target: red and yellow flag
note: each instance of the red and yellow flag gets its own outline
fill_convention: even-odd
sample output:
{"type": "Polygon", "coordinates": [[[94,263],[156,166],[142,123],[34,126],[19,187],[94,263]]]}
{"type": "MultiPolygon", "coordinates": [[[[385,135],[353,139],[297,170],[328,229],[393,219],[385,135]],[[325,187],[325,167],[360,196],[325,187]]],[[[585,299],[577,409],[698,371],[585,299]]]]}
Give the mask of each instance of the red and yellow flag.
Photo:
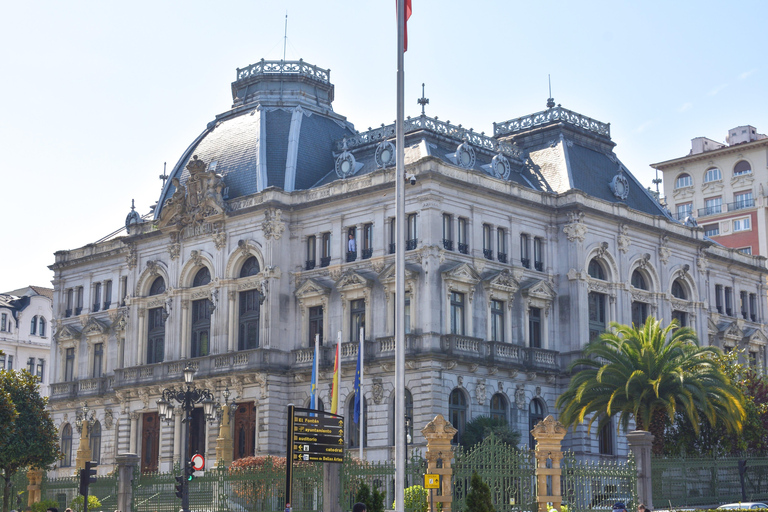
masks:
{"type": "Polygon", "coordinates": [[[331,401],[331,414],[338,414],[339,390],[340,364],[340,354],[339,349],[340,343],[337,343],[336,348],[334,364],[334,371],[332,380],[331,401]]]}

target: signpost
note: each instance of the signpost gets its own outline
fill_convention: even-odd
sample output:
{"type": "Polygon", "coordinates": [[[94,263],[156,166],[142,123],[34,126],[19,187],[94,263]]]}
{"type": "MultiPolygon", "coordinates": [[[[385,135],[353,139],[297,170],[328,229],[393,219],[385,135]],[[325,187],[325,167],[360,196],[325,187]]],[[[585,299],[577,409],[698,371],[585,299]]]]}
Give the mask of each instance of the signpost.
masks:
{"type": "Polygon", "coordinates": [[[440,474],[424,474],[424,488],[429,489],[430,503],[430,510],[433,510],[433,495],[434,489],[440,489],[440,474]]]}
{"type": "Polygon", "coordinates": [[[333,463],[338,464],[343,463],[344,447],[344,417],[322,411],[304,408],[297,408],[291,404],[288,408],[288,419],[286,481],[286,504],[291,503],[292,485],[293,461],[333,463]]]}

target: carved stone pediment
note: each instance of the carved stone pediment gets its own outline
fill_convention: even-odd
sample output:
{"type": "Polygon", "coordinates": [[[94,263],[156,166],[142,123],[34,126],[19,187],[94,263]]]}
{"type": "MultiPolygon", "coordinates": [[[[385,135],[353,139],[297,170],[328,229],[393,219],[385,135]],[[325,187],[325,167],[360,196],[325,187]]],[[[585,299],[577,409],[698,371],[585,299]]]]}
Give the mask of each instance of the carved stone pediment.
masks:
{"type": "MultiPolygon", "coordinates": [[[[395,282],[395,265],[391,264],[384,268],[379,274],[379,280],[384,286],[387,294],[394,292],[395,282]]],[[[406,263],[405,276],[405,284],[406,290],[413,290],[420,274],[416,271],[408,268],[406,263]]]]}
{"type": "Polygon", "coordinates": [[[549,302],[553,301],[557,295],[552,285],[548,280],[540,279],[534,279],[523,285],[523,295],[529,298],[534,298],[549,302]]]}
{"type": "Polygon", "coordinates": [[[633,301],[643,302],[648,303],[653,303],[653,296],[652,292],[631,288],[631,296],[633,301]]]}
{"type": "Polygon", "coordinates": [[[515,276],[509,269],[505,269],[486,278],[483,283],[487,295],[489,299],[495,299],[499,298],[509,301],[510,308],[514,297],[514,296],[520,288],[519,280],[515,276]]]}
{"type": "Polygon", "coordinates": [[[206,170],[206,163],[195,155],[185,168],[189,171],[190,176],[185,185],[181,185],[177,177],[172,178],[172,184],[175,190],[172,196],[164,203],[157,225],[161,229],[168,226],[175,226],[180,229],[188,225],[219,217],[225,212],[225,206],[222,194],[224,184],[222,176],[211,170],[206,170]]]}
{"type": "Polygon", "coordinates": [[[467,263],[463,263],[443,272],[442,271],[443,279],[446,280],[456,281],[471,285],[475,285],[481,281],[481,277],[475,268],[471,265],[467,263]]]}
{"type": "Polygon", "coordinates": [[[686,312],[689,313],[694,313],[694,308],[692,303],[688,301],[683,300],[674,298],[670,298],[670,302],[673,310],[686,312]]]}
{"type": "Polygon", "coordinates": [[[336,288],[340,291],[345,292],[343,291],[357,290],[363,288],[372,288],[372,281],[355,271],[348,271],[341,275],[336,284],[336,288]]]}
{"type": "Polygon", "coordinates": [[[81,332],[87,336],[100,335],[107,334],[109,330],[108,324],[94,318],[90,318],[81,332]]]}
{"type": "Polygon", "coordinates": [[[744,341],[751,346],[764,346],[768,345],[768,336],[759,329],[749,330],[752,332],[747,332],[746,331],[744,341]]]}
{"type": "Polygon", "coordinates": [[[722,334],[725,339],[729,340],[733,343],[737,343],[743,339],[744,335],[741,329],[736,321],[726,321],[721,323],[718,327],[719,330],[722,334]]]}
{"type": "Polygon", "coordinates": [[[712,335],[716,335],[719,331],[717,324],[711,319],[713,318],[707,318],[707,329],[709,334],[712,335]]]}
{"type": "Polygon", "coordinates": [[[330,288],[323,285],[313,279],[306,279],[295,292],[295,296],[299,299],[303,299],[309,297],[326,296],[330,295],[330,288]]]}
{"type": "Polygon", "coordinates": [[[56,339],[60,341],[73,340],[79,340],[81,335],[81,331],[72,325],[68,324],[62,327],[57,334],[56,339]]]}

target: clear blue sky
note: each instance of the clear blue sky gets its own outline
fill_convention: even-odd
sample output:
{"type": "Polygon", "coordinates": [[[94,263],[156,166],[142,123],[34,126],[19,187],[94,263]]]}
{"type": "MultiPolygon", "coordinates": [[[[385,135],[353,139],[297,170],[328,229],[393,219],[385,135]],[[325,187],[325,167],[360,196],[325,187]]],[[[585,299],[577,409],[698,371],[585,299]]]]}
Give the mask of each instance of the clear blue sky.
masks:
{"type": "MultiPolygon", "coordinates": [[[[346,116],[360,131],[395,119],[395,0],[316,0],[139,2],[79,1],[7,1],[2,8],[4,26],[0,34],[0,147],[2,166],[0,292],[31,284],[50,286],[54,250],[77,248],[100,238],[122,225],[133,198],[142,214],[159,198],[163,161],[171,167],[210,120],[231,106],[230,85],[237,69],[259,60],[282,58],[285,14],[289,12],[287,59],[302,59],[330,70],[337,91],[333,109],[346,116]]],[[[406,115],[418,115],[422,81],[426,84],[427,114],[491,134],[492,124],[545,109],[548,73],[557,104],[610,124],[617,155],[644,184],[651,185],[651,163],[688,154],[692,137],[706,136],[723,142],[728,128],[750,123],[766,134],[766,63],[768,2],[660,1],[501,1],[414,0],[406,62],[406,115]]]]}

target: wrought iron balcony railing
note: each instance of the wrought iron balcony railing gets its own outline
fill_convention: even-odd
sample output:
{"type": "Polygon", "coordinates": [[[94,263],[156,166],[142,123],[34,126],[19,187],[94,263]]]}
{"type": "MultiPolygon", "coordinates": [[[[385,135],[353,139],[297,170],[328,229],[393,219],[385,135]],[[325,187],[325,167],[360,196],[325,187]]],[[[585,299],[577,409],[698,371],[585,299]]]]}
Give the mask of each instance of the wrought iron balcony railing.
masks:
{"type": "Polygon", "coordinates": [[[453,241],[448,239],[443,239],[443,246],[445,250],[453,251],[453,241]]]}
{"type": "Polygon", "coordinates": [[[498,261],[503,263],[507,263],[507,254],[505,253],[499,252],[497,255],[498,261]]]}
{"type": "Polygon", "coordinates": [[[313,260],[306,260],[305,266],[305,270],[310,270],[314,269],[316,264],[316,260],[312,259],[313,260]]]}

